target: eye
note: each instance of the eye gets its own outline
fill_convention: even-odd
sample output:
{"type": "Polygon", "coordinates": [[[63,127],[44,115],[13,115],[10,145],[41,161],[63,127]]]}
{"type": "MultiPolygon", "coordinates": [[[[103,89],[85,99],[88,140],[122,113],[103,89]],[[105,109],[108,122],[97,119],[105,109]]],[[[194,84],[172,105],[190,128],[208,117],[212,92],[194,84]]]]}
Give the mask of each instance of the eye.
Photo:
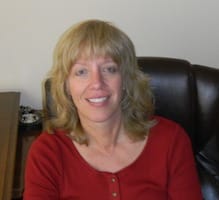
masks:
{"type": "Polygon", "coordinates": [[[78,76],[83,76],[87,74],[88,73],[87,69],[78,69],[75,71],[75,75],[78,76]]]}
{"type": "Polygon", "coordinates": [[[107,66],[103,68],[103,72],[110,73],[110,74],[114,74],[118,72],[118,68],[115,64],[115,66],[113,65],[111,66],[107,66]]]}

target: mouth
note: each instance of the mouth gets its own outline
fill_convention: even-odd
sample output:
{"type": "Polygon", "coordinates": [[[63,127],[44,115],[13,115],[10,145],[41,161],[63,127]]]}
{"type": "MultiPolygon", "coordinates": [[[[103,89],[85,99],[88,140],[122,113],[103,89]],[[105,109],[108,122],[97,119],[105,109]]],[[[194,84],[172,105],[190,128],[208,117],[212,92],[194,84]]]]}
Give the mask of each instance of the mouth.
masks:
{"type": "Polygon", "coordinates": [[[107,100],[107,97],[101,97],[97,98],[91,98],[87,99],[89,102],[94,103],[101,103],[107,100]]]}

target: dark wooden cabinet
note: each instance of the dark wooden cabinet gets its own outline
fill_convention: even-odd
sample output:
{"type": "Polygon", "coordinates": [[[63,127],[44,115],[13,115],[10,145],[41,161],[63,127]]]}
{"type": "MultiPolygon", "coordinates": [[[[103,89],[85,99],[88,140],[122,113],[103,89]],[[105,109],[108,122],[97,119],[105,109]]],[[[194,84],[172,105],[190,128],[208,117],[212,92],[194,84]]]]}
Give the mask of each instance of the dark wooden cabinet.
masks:
{"type": "Polygon", "coordinates": [[[18,130],[19,107],[20,99],[20,93],[16,92],[0,92],[0,200],[10,200],[12,197],[12,192],[14,172],[15,161],[16,149],[18,130]]]}
{"type": "Polygon", "coordinates": [[[24,189],[24,176],[26,160],[28,153],[30,147],[32,143],[41,132],[42,130],[42,123],[40,122],[35,124],[19,125],[17,141],[16,158],[15,165],[15,169],[13,186],[12,195],[13,199],[22,199],[22,197],[24,189]]]}

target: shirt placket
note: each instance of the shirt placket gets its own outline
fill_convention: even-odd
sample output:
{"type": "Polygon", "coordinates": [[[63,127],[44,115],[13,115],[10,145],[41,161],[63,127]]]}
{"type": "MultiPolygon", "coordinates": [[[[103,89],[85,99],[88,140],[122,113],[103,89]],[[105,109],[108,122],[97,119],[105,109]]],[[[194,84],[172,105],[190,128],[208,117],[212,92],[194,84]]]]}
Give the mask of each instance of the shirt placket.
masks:
{"type": "Polygon", "coordinates": [[[109,185],[109,189],[110,197],[109,199],[114,200],[120,200],[121,198],[120,192],[119,181],[118,177],[114,174],[112,174],[108,176],[109,185]]]}

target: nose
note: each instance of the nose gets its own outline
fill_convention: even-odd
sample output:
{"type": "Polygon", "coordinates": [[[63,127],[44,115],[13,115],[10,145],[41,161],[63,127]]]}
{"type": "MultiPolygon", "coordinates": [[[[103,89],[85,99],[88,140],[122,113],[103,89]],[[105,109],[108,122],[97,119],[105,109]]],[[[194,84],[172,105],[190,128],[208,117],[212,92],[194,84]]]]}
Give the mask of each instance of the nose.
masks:
{"type": "Polygon", "coordinates": [[[102,88],[104,84],[104,80],[103,76],[99,70],[95,70],[94,72],[93,70],[91,77],[90,84],[93,89],[100,89],[102,88]]]}

